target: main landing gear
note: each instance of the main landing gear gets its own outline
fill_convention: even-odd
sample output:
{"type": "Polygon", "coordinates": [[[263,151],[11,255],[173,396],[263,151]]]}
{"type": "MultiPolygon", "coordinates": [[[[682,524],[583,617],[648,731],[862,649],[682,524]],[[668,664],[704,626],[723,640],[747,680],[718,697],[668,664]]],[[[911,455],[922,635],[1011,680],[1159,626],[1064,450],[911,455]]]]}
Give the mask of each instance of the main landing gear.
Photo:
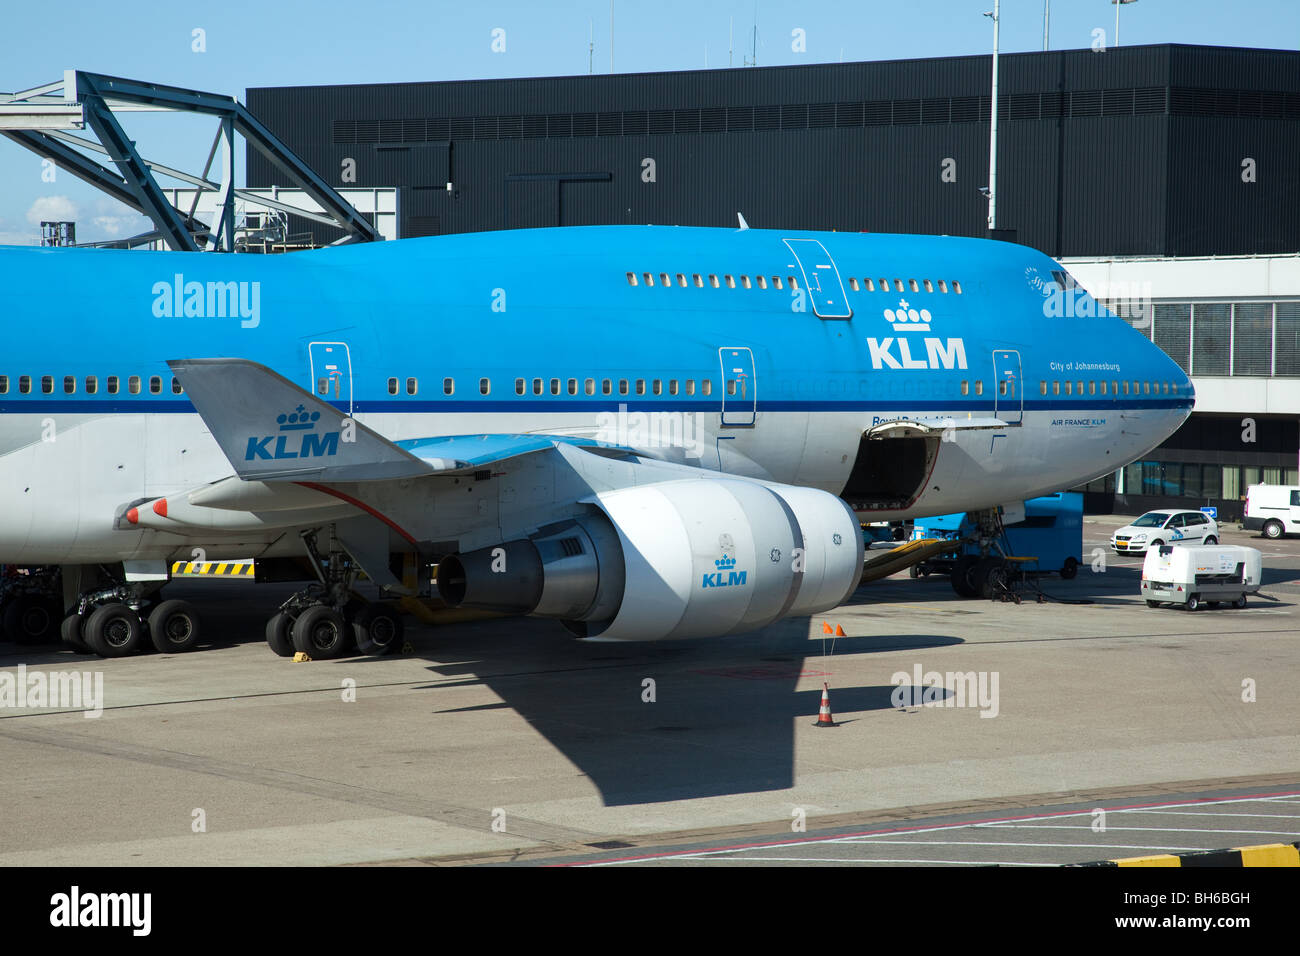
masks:
{"type": "Polygon", "coordinates": [[[343,656],[354,646],[362,654],[383,655],[402,646],[403,624],[400,613],[386,604],[367,602],[351,592],[359,570],[330,529],[328,549],[323,553],[318,550],[316,532],[302,532],[302,538],[310,561],[319,581],[291,596],[266,623],[266,641],[273,652],[286,658],[300,652],[314,659],[330,659],[343,656]]]}
{"type": "Polygon", "coordinates": [[[186,600],[159,600],[162,582],[123,582],[83,593],[62,623],[60,633],[64,644],[81,653],[93,653],[103,657],[122,657],[151,647],[161,653],[179,653],[192,650],[200,641],[201,625],[197,610],[186,600]]]}

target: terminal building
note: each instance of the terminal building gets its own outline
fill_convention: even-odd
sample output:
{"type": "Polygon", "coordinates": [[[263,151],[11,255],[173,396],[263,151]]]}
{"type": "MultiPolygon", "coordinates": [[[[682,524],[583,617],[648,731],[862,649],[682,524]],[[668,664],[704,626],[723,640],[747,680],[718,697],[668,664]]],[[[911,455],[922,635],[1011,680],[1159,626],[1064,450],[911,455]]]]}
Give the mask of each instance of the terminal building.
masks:
{"type": "MultiPolygon", "coordinates": [[[[247,107],[313,168],[339,188],[396,190],[395,231],[403,237],[538,226],[638,223],[735,226],[738,211],[754,227],[986,236],[991,59],[978,57],[551,78],[249,89],[247,107]]],[[[1216,506],[1221,518],[1234,519],[1252,482],[1296,483],[1300,441],[1300,70],[1300,52],[1155,45],[1113,49],[1011,54],[999,58],[998,237],[1033,246],[1063,261],[1079,282],[1167,351],[1194,378],[1198,408],[1186,425],[1149,457],[1088,486],[1087,508],[1131,512],[1154,506],[1216,506]]],[[[249,148],[246,163],[248,186],[269,189],[280,185],[272,162],[249,148]]],[[[305,220],[289,227],[324,244],[339,234],[305,220]]]]}

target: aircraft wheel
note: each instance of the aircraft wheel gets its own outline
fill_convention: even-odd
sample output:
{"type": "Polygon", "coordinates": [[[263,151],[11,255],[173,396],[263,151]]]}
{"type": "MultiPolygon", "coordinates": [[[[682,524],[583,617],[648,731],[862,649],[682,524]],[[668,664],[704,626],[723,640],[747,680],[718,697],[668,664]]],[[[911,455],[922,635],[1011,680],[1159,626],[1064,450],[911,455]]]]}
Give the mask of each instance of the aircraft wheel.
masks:
{"type": "Polygon", "coordinates": [[[52,599],[35,595],[21,595],[6,604],[3,615],[4,630],[9,640],[26,645],[52,643],[59,631],[60,609],[52,599]]]}
{"type": "Polygon", "coordinates": [[[404,627],[400,612],[389,606],[381,603],[372,603],[363,608],[354,618],[353,629],[358,649],[363,654],[381,655],[393,652],[401,646],[404,633],[404,627]]]}
{"type": "Polygon", "coordinates": [[[265,631],[266,640],[271,650],[280,657],[292,657],[295,652],[291,634],[292,627],[294,622],[292,617],[284,611],[279,611],[268,620],[265,631]]]}
{"type": "Polygon", "coordinates": [[[170,600],[160,603],[148,616],[148,627],[151,642],[158,651],[164,653],[177,653],[191,650],[197,645],[200,634],[200,621],[197,611],[189,602],[178,600],[170,600]]]}
{"type": "Polygon", "coordinates": [[[124,657],[139,649],[143,636],[143,628],[137,613],[126,605],[119,603],[111,603],[96,608],[85,621],[84,636],[85,642],[94,652],[102,657],[124,657]]]}
{"type": "Polygon", "coordinates": [[[1060,571],[1060,577],[1064,580],[1069,580],[1074,578],[1077,574],[1079,563],[1075,558],[1067,556],[1060,571]]]}
{"type": "Polygon", "coordinates": [[[972,555],[963,555],[954,562],[951,572],[950,578],[953,589],[960,597],[971,598],[978,596],[979,590],[973,585],[971,573],[980,560],[978,556],[972,555]]]}
{"type": "Polygon", "coordinates": [[[349,629],[345,620],[339,612],[325,605],[315,605],[308,608],[299,615],[292,628],[293,647],[298,651],[306,653],[316,659],[330,659],[340,657],[348,647],[349,629]]]}
{"type": "Polygon", "coordinates": [[[987,600],[1007,592],[1008,576],[1006,565],[1002,558],[990,556],[980,559],[971,572],[971,580],[974,587],[978,589],[980,596],[987,600]]]}
{"type": "Polygon", "coordinates": [[[89,654],[93,652],[85,641],[83,636],[85,620],[80,614],[74,611],[63,619],[60,629],[61,638],[64,645],[79,653],[89,654]]]}

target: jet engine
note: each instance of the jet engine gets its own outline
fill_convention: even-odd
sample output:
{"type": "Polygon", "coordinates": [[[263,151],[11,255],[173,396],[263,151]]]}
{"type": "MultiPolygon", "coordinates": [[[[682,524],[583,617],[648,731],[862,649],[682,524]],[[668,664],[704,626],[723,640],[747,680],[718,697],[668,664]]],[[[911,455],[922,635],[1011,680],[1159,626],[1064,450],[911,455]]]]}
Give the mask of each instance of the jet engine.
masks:
{"type": "Polygon", "coordinates": [[[732,478],[674,480],[602,492],[584,501],[592,511],[567,521],[544,527],[524,538],[445,558],[439,565],[436,580],[441,597],[451,605],[557,618],[580,637],[603,640],[648,640],[714,636],[755,630],[783,617],[813,614],[839,605],[856,589],[863,566],[863,536],[851,509],[836,496],[814,489],[732,478]]]}

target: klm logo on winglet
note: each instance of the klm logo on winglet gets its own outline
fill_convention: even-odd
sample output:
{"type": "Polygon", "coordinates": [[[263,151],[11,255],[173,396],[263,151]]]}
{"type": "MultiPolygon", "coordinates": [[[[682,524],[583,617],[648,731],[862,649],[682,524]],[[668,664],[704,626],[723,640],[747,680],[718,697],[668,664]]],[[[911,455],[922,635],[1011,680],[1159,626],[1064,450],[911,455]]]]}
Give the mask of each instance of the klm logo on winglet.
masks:
{"type": "Polygon", "coordinates": [[[253,436],[248,438],[245,461],[300,459],[335,456],[338,452],[340,432],[319,433],[315,431],[317,423],[321,416],[320,412],[307,412],[301,403],[293,412],[277,416],[279,434],[262,437],[253,436]]]}
{"type": "Polygon", "coordinates": [[[873,369],[967,369],[967,364],[963,340],[959,338],[942,339],[931,337],[924,338],[925,355],[912,356],[911,341],[906,336],[931,331],[931,314],[928,309],[915,310],[905,299],[900,299],[898,309],[884,309],[883,315],[895,332],[900,333],[898,337],[868,338],[867,342],[873,369]]]}
{"type": "Polygon", "coordinates": [[[713,573],[707,573],[703,574],[702,588],[737,586],[744,586],[747,582],[747,571],[735,571],[736,559],[731,555],[723,553],[722,557],[714,561],[717,570],[713,573]]]}

